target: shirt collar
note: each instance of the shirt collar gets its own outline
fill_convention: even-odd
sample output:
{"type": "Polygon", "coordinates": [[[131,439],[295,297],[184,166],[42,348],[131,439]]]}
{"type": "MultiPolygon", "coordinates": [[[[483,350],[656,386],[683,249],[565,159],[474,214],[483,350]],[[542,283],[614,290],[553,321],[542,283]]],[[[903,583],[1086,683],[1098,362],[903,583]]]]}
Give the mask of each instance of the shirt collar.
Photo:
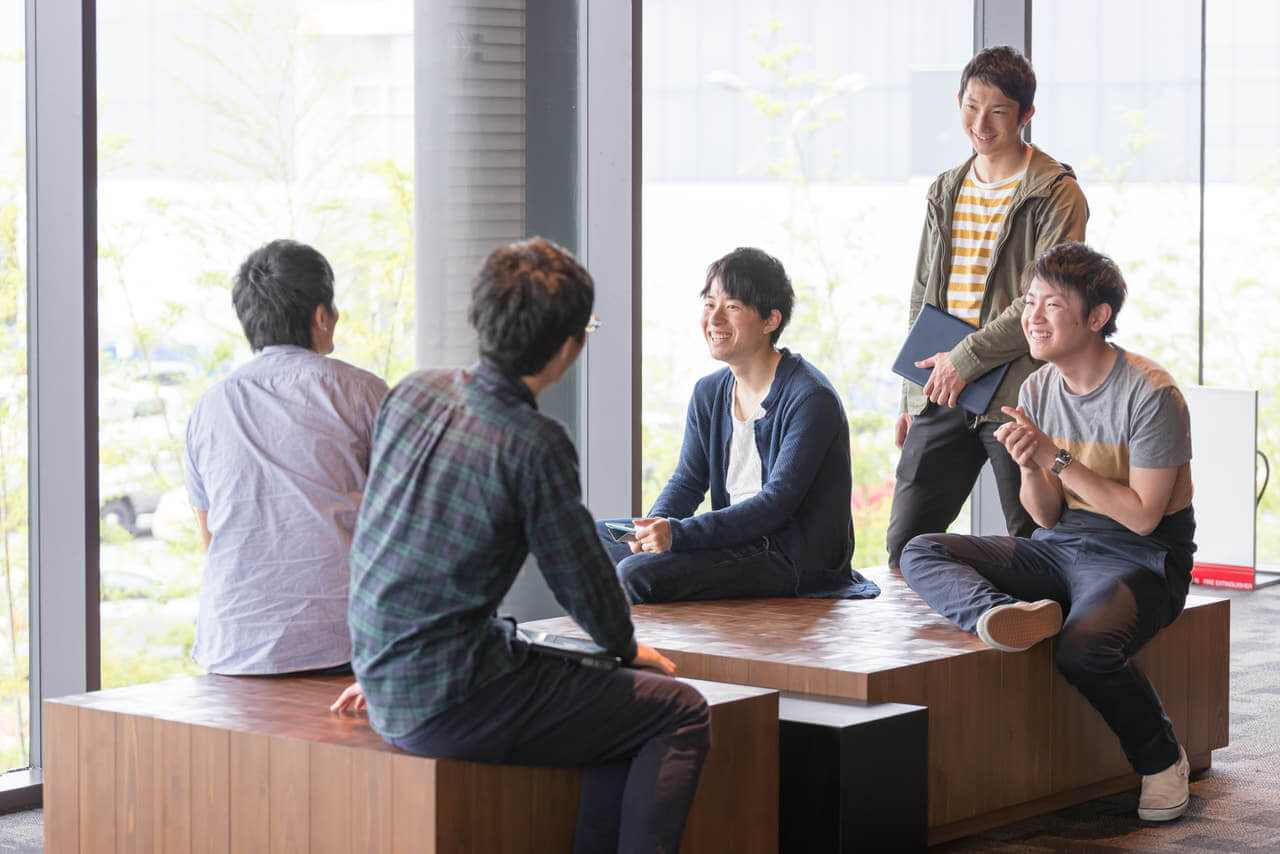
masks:
{"type": "Polygon", "coordinates": [[[505,391],[513,395],[522,401],[537,409],[536,397],[526,383],[517,377],[511,377],[480,361],[473,365],[472,372],[479,382],[488,388],[505,391]]]}
{"type": "Polygon", "coordinates": [[[282,353],[292,353],[296,352],[309,353],[315,353],[311,350],[297,345],[287,344],[282,344],[278,345],[269,345],[264,347],[259,351],[259,355],[272,355],[282,353]]]}

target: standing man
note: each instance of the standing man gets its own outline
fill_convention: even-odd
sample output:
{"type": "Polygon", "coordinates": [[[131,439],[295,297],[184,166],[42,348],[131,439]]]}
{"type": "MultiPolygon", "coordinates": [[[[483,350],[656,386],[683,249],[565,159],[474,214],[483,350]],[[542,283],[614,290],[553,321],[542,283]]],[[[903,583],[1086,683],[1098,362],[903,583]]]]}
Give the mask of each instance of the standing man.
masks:
{"type": "Polygon", "coordinates": [[[1188,763],[1156,691],[1133,659],[1140,649],[1183,610],[1192,571],[1195,525],[1192,502],[1190,422],[1186,404],[1169,374],[1149,360],[1107,343],[1127,291],[1121,273],[1112,260],[1076,242],[1050,249],[1030,266],[1022,324],[1032,357],[1048,362],[1023,383],[1018,409],[1004,409],[1013,419],[995,433],[1020,470],[1021,501],[1040,528],[1030,539],[929,534],[914,538],[903,553],[902,572],[909,585],[941,614],[999,650],[1016,652],[1056,634],[1056,662],[1063,675],[1084,694],[1117,736],[1134,770],[1143,777],[1138,813],[1143,820],[1162,821],[1182,816],[1188,804],[1188,763]]]}
{"type": "Polygon", "coordinates": [[[369,482],[352,546],[350,619],[357,681],[334,706],[336,711],[368,704],[371,725],[386,741],[409,752],[441,758],[547,766],[585,766],[574,851],[676,852],[709,745],[709,712],[698,691],[670,677],[675,665],[654,650],[635,641],[628,603],[581,499],[577,455],[562,425],[537,411],[536,397],[563,376],[580,354],[593,323],[593,280],[569,252],[541,238],[497,248],[486,260],[473,285],[468,319],[478,333],[480,360],[473,368],[416,372],[391,391],[376,421],[369,482]],[[601,647],[638,667],[604,671],[532,652],[496,610],[531,551],[556,599],[601,647]]]}
{"type": "Polygon", "coordinates": [[[851,478],[848,424],[841,401],[826,377],[800,356],[776,345],[792,314],[794,291],[780,261],[757,248],[739,248],[709,265],[703,290],[702,331],[711,356],[727,366],[698,381],[690,401],[681,454],[675,471],[645,519],[636,520],[635,542],[615,544],[602,522],[600,530],[614,557],[623,587],[634,603],[749,597],[786,597],[817,594],[869,598],[880,589],[850,568],[854,539],[850,506],[851,478]],[[711,511],[694,515],[710,489],[711,511]]]}
{"type": "Polygon", "coordinates": [[[312,247],[290,240],[275,240],[250,253],[236,275],[231,299],[255,357],[207,390],[196,402],[187,424],[184,463],[187,491],[207,554],[201,584],[193,657],[211,674],[351,673],[351,642],[346,619],[349,580],[348,553],[369,465],[374,419],[388,386],[380,377],[331,357],[339,314],[334,301],[334,273],[324,256],[312,247]]]}
{"type": "Polygon", "coordinates": [[[913,322],[925,302],[970,322],[976,329],[953,348],[917,364],[933,369],[924,389],[905,381],[901,413],[895,426],[895,442],[901,452],[887,537],[890,566],[898,567],[903,546],[916,534],[945,531],[957,516],[985,461],[991,460],[1008,529],[1013,535],[1028,536],[1035,526],[1018,501],[1018,469],[993,434],[1005,417],[1001,408],[1013,404],[1024,379],[1036,368],[1020,329],[1019,275],[1029,262],[1059,242],[1084,239],[1088,208],[1072,170],[1022,140],[1022,130],[1033,115],[1036,79],[1029,62],[1014,48],[1003,46],[982,50],[964,68],[958,99],[963,129],[976,153],[964,164],[939,176],[931,187],[911,296],[908,326],[913,322]],[[1012,364],[986,411],[975,418],[955,405],[965,385],[1003,363],[1012,364]]]}

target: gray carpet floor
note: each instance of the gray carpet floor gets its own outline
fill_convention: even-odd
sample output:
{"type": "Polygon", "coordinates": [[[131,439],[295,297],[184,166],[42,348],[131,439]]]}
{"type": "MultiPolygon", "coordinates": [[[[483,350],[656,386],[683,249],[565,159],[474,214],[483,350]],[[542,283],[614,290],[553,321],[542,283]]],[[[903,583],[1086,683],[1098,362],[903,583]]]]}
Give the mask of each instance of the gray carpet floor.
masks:
{"type": "MultiPolygon", "coordinates": [[[[1228,592],[1193,588],[1193,592],[1232,598],[1230,746],[1214,753],[1212,768],[1191,781],[1191,805],[1185,817],[1167,825],[1147,824],[1136,819],[1136,791],[1104,798],[992,830],[932,849],[939,852],[1090,852],[1144,851],[1161,852],[1280,852],[1280,629],[1280,584],[1251,592],[1228,592]]],[[[0,854],[42,852],[42,813],[39,809],[0,815],[0,854]]]]}

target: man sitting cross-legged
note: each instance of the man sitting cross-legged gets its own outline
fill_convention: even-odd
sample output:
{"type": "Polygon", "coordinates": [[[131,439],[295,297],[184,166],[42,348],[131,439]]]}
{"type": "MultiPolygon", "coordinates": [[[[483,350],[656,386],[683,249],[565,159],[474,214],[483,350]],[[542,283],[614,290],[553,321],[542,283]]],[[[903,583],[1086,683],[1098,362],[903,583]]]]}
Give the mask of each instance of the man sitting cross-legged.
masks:
{"type": "Polygon", "coordinates": [[[387,742],[410,752],[434,757],[530,765],[585,766],[574,849],[579,852],[676,852],[709,745],[709,712],[697,690],[669,677],[675,666],[656,651],[635,641],[628,603],[581,499],[577,454],[562,425],[538,411],[536,397],[565,373],[581,353],[592,320],[593,280],[570,253],[547,241],[537,238],[499,248],[489,255],[473,285],[468,318],[478,333],[480,362],[471,368],[413,373],[390,392],[376,420],[369,479],[352,546],[350,620],[357,682],[334,705],[335,712],[368,704],[371,725],[387,742]],[[596,642],[624,660],[662,672],[625,668],[606,671],[535,653],[515,635],[515,624],[495,614],[530,551],[557,600],[596,642]]]}
{"type": "Polygon", "coordinates": [[[711,356],[728,366],[698,381],[690,402],[678,466],[630,544],[614,542],[604,522],[598,527],[617,564],[618,575],[633,603],[704,599],[814,595],[872,597],[880,590],[850,568],[854,539],[850,507],[851,479],[848,423],[840,399],[824,375],[800,356],[775,346],[791,315],[795,295],[781,263],[760,249],[740,248],[709,265],[703,290],[702,330],[711,356]],[[693,515],[710,488],[712,511],[693,515]]]}
{"type": "Polygon", "coordinates": [[[1127,291],[1121,273],[1112,260],[1079,243],[1064,243],[1040,255],[1023,274],[1026,302],[1021,322],[1033,357],[1049,362],[1024,381],[1017,409],[1004,410],[1015,419],[996,433],[1021,470],[1021,500],[1040,528],[1029,538],[929,534],[915,537],[904,550],[901,569],[907,582],[937,611],[999,650],[1020,651],[1056,634],[1056,662],[1063,675],[1085,695],[1115,733],[1133,768],[1143,776],[1138,814],[1155,822],[1181,816],[1188,805],[1188,762],[1153,685],[1133,660],[1138,651],[1181,612],[1189,587],[1194,547],[1189,416],[1184,400],[1169,374],[1152,361],[1107,343],[1127,291]]]}

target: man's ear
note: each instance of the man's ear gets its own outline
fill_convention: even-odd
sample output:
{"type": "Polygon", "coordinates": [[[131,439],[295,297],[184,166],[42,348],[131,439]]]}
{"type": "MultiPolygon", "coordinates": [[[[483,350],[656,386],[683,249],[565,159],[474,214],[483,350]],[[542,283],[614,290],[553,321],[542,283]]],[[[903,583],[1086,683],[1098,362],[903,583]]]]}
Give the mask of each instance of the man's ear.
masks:
{"type": "Polygon", "coordinates": [[[551,360],[559,366],[560,372],[557,376],[561,375],[575,362],[584,346],[586,337],[580,339],[570,334],[564,341],[551,360]]]}
{"type": "Polygon", "coordinates": [[[1027,110],[1025,114],[1020,118],[1019,129],[1022,130],[1031,119],[1035,112],[1035,106],[1031,105],[1027,110]]]}
{"type": "Polygon", "coordinates": [[[782,321],[781,312],[777,309],[772,309],[769,316],[765,321],[764,332],[771,333],[780,326],[782,321]]]}
{"type": "Polygon", "coordinates": [[[1100,332],[1112,318],[1112,307],[1106,303],[1101,303],[1093,308],[1090,312],[1087,321],[1087,326],[1090,331],[1095,332],[1100,332]]]}

